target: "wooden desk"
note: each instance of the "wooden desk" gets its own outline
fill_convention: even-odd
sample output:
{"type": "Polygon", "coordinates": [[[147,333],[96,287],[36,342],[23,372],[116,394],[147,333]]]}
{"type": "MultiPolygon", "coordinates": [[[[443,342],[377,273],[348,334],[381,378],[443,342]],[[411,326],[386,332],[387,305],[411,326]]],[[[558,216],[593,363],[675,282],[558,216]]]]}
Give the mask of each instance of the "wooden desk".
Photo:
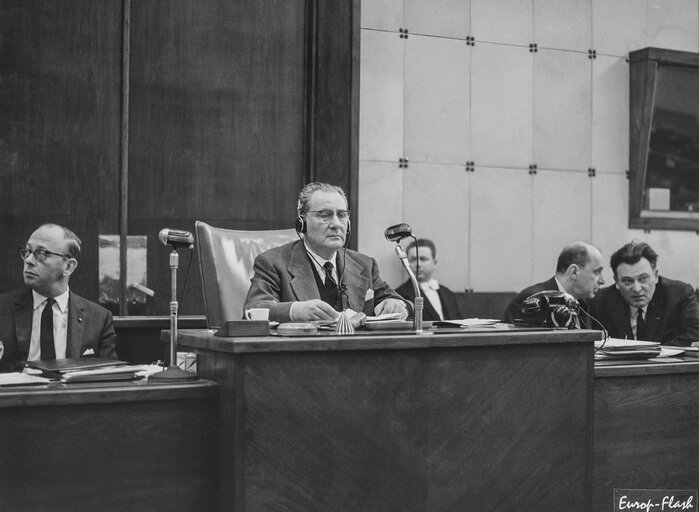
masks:
{"type": "Polygon", "coordinates": [[[652,363],[595,367],[595,397],[593,479],[593,511],[613,511],[613,489],[696,489],[699,485],[699,359],[689,358],[680,363],[652,363]]]}
{"type": "Polygon", "coordinates": [[[243,512],[279,510],[304,512],[469,511],[589,511],[591,475],[591,441],[593,377],[592,342],[601,335],[595,331],[520,332],[509,330],[453,334],[322,336],[303,338],[216,338],[205,330],[178,330],[178,350],[197,351],[199,374],[221,384],[222,457],[221,510],[243,512]]]}
{"type": "Polygon", "coordinates": [[[190,384],[168,385],[139,382],[114,384],[55,384],[32,387],[0,388],[0,510],[7,511],[141,511],[212,510],[215,506],[217,463],[217,386],[208,380],[190,384]]]}

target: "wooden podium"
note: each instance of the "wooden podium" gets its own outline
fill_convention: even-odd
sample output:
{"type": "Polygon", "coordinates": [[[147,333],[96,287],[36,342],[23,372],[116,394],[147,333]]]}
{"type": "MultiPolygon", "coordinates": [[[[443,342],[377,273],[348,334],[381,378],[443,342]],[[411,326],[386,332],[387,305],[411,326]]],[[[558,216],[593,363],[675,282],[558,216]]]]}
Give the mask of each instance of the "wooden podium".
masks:
{"type": "Polygon", "coordinates": [[[221,385],[221,510],[240,512],[279,510],[314,512],[459,511],[590,511],[592,465],[593,341],[601,337],[598,331],[465,330],[456,333],[442,334],[385,333],[347,336],[325,335],[301,338],[266,337],[230,338],[216,337],[207,330],[179,330],[177,350],[198,352],[198,374],[221,385]]]}

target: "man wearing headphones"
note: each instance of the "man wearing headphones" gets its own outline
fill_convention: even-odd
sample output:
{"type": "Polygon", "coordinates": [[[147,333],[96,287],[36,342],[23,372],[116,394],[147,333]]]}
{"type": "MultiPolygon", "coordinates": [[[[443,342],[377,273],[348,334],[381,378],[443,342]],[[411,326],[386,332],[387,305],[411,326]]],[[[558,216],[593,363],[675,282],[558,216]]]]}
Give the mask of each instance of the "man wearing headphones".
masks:
{"type": "Polygon", "coordinates": [[[299,193],[295,228],[299,235],[300,240],[266,251],[257,257],[254,264],[254,271],[244,308],[269,308],[270,320],[282,322],[297,321],[333,320],[339,316],[339,312],[346,308],[372,316],[381,314],[400,313],[401,320],[408,316],[408,307],[405,301],[387,284],[381,279],[376,261],[372,258],[345,247],[350,231],[350,217],[346,195],[340,187],[324,183],[313,182],[304,186],[299,193]]]}

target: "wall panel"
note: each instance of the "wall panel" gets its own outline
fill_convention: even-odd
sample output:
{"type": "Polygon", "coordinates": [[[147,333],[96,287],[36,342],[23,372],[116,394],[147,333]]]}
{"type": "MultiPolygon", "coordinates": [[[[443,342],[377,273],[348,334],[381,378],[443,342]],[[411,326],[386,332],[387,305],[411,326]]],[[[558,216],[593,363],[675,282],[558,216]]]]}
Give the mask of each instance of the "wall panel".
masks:
{"type": "Polygon", "coordinates": [[[97,299],[98,234],[102,232],[118,233],[118,204],[120,121],[121,24],[122,7],[121,0],[63,2],[56,0],[31,1],[0,1],[0,172],[2,176],[0,198],[0,230],[8,243],[0,245],[0,259],[6,263],[0,269],[0,292],[12,289],[22,284],[20,260],[16,248],[24,244],[30,233],[42,222],[56,222],[70,227],[83,240],[83,258],[71,281],[72,290],[92,298],[97,299]]]}

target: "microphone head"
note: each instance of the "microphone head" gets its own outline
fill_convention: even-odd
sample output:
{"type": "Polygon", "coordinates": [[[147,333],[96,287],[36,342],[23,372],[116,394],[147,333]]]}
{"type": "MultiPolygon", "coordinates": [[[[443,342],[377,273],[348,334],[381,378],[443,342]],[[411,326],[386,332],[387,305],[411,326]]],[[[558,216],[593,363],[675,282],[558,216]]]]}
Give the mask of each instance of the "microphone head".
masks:
{"type": "Polygon", "coordinates": [[[412,230],[410,226],[406,223],[400,223],[386,228],[384,235],[387,240],[393,242],[398,242],[403,239],[412,236],[412,230]]]}
{"type": "Polygon", "coordinates": [[[159,231],[159,240],[165,245],[169,245],[173,247],[182,247],[193,248],[194,240],[193,234],[187,231],[175,230],[166,228],[159,231]]]}

